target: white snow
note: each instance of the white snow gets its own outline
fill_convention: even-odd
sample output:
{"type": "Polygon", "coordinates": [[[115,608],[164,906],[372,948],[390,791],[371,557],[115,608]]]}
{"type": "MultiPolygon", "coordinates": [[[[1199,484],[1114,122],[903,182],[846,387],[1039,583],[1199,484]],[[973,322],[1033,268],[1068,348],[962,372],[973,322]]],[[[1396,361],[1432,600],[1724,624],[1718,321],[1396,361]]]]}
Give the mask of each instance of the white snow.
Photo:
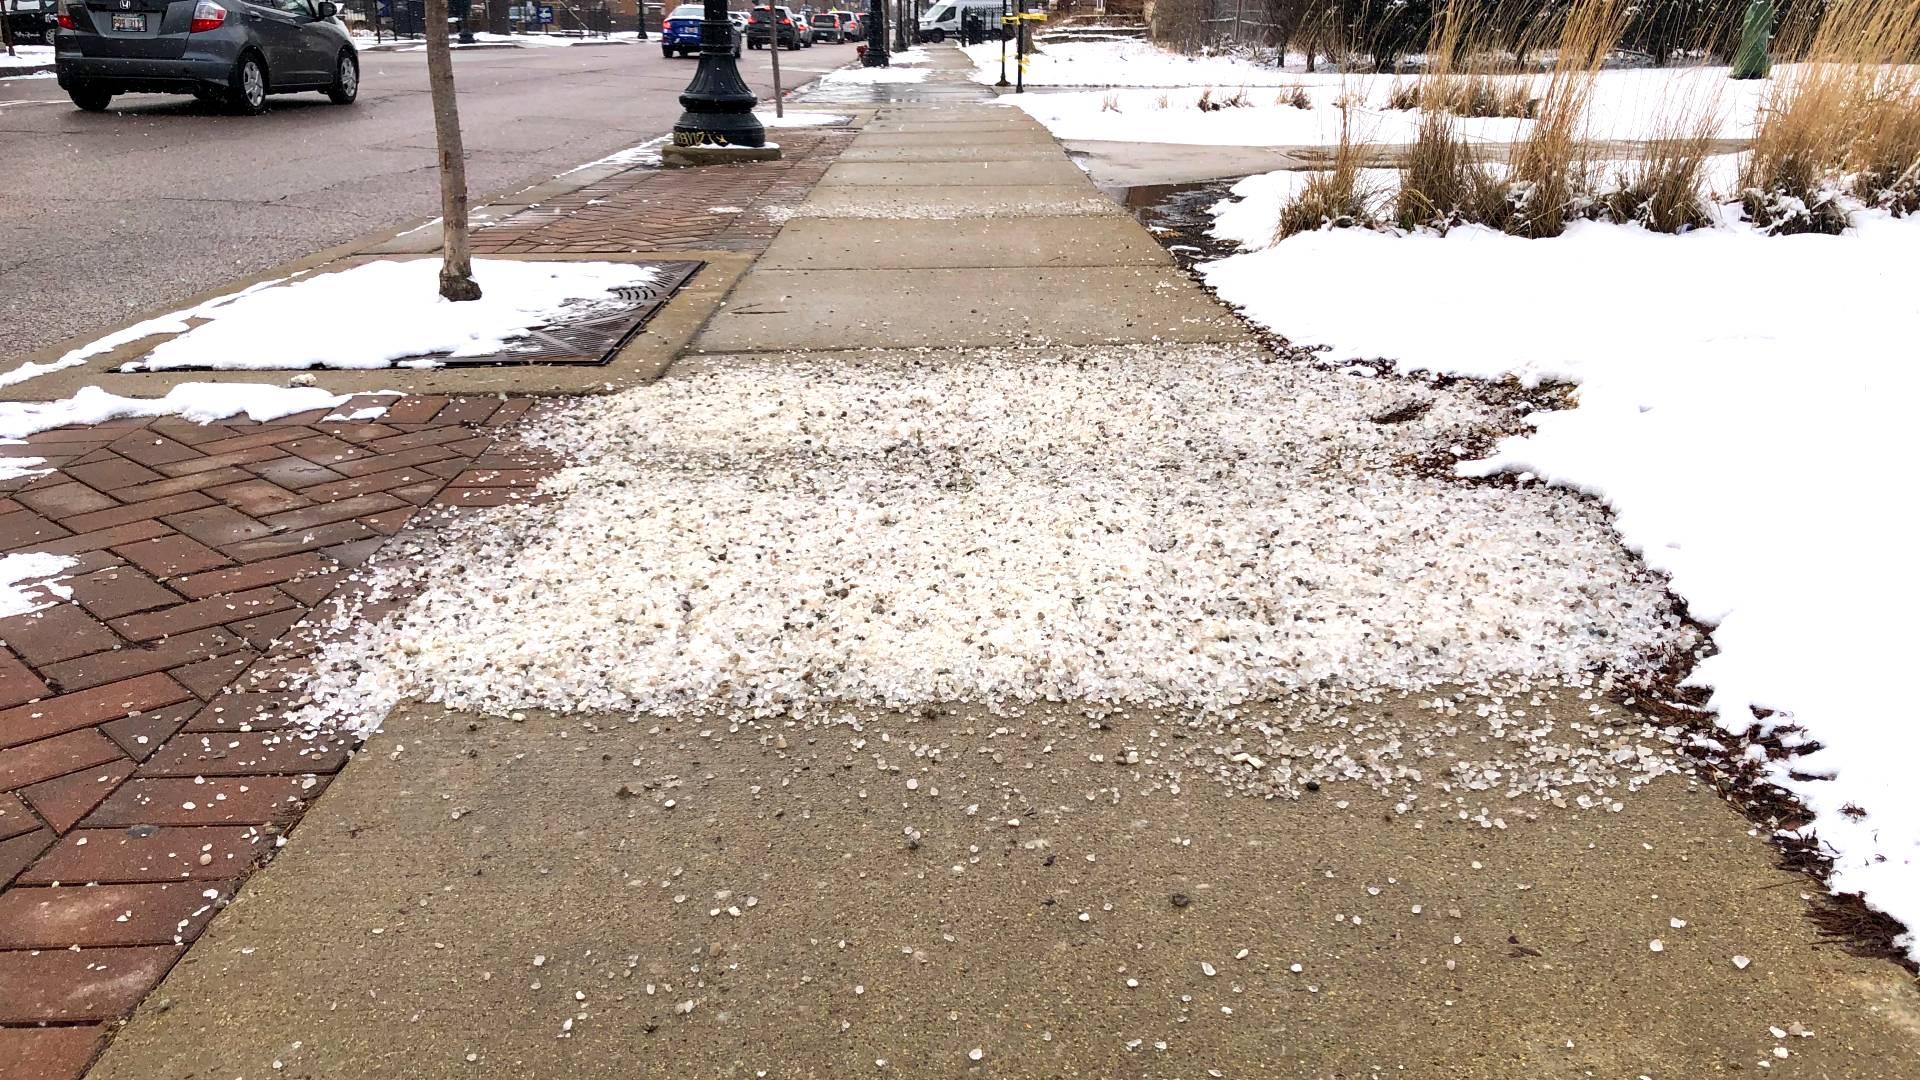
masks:
{"type": "MultiPolygon", "coordinates": [[[[362,368],[383,367],[402,357],[441,353],[457,357],[510,352],[524,343],[532,330],[569,315],[587,315],[619,302],[612,289],[649,283],[659,277],[656,269],[627,263],[493,260],[475,259],[472,270],[484,293],[479,300],[454,304],[438,296],[438,258],[373,262],[256,287],[156,322],[184,330],[123,370],[362,368]],[[189,316],[205,321],[188,329],[184,322],[189,316]]],[[[100,352],[102,342],[82,351],[100,352]]],[[[131,329],[114,337],[130,340],[131,329]]]]}
{"type": "Polygon", "coordinates": [[[0,47],[0,73],[12,68],[35,67],[52,64],[54,60],[54,47],[47,45],[28,45],[23,44],[14,46],[14,55],[10,56],[0,47]]]}
{"type": "MultiPolygon", "coordinates": [[[[44,458],[36,457],[0,457],[0,481],[43,474],[49,471],[44,458]]],[[[24,445],[19,440],[15,440],[0,438],[0,445],[24,445]]]]}
{"type": "MultiPolygon", "coordinates": [[[[1108,85],[1158,88],[1005,95],[998,102],[1027,111],[1059,138],[1086,141],[1126,141],[1197,145],[1320,146],[1339,142],[1344,100],[1354,142],[1401,143],[1413,140],[1421,120],[1417,111],[1388,108],[1394,86],[1412,82],[1413,76],[1283,70],[1226,57],[1185,58],[1140,42],[1051,44],[1028,71],[1029,86],[1108,85]],[[1244,104],[1203,112],[1199,106],[1203,94],[1216,106],[1244,91],[1244,104]],[[1292,105],[1294,87],[1304,91],[1312,107],[1303,110],[1292,105]]],[[[1770,80],[1730,80],[1724,67],[1607,70],[1599,74],[1586,112],[1590,138],[1643,139],[1660,135],[1675,116],[1713,116],[1721,138],[1748,138],[1771,86],[1770,80]]],[[[1511,142],[1528,134],[1533,121],[1503,117],[1459,118],[1456,131],[1470,142],[1511,142]]],[[[974,77],[989,82],[998,77],[998,52],[969,47],[979,65],[974,77]]],[[[1547,76],[1505,76],[1505,81],[1529,83],[1537,97],[1545,93],[1547,76]]]]}
{"type": "Polygon", "coordinates": [[[234,293],[224,295],[187,309],[139,322],[70,351],[59,358],[43,364],[28,362],[0,374],[0,387],[10,386],[46,374],[84,363],[93,357],[127,344],[157,335],[183,333],[192,327],[192,320],[208,318],[211,312],[259,291],[277,285],[289,278],[261,282],[234,293]]]}
{"type": "Polygon", "coordinates": [[[289,387],[253,383],[179,383],[160,398],[128,398],[91,386],[80,389],[72,398],[49,402],[0,402],[0,438],[15,439],[61,426],[95,424],[123,418],[175,415],[196,423],[208,423],[243,414],[259,423],[314,409],[337,408],[356,395],[335,395],[316,387],[289,387]]]}
{"type": "MultiPolygon", "coordinates": [[[[1295,343],[1329,346],[1328,363],[1387,357],[1402,370],[1579,383],[1577,408],[1534,415],[1533,432],[1504,441],[1488,460],[1463,467],[1466,474],[1524,473],[1599,496],[1614,511],[1617,531],[1712,630],[1718,653],[1698,666],[1691,680],[1712,689],[1711,706],[1728,732],[1744,733],[1758,708],[1777,712],[1761,726],[1798,725],[1821,750],[1763,765],[1814,812],[1812,830],[1836,856],[1832,888],[1853,892],[1912,927],[1920,925],[1920,792],[1911,769],[1920,756],[1920,719],[1899,673],[1912,670],[1910,614],[1920,608],[1920,573],[1912,554],[1910,409],[1920,397],[1920,368],[1913,363],[1920,304],[1912,253],[1920,249],[1920,220],[1864,211],[1844,236],[1766,237],[1736,221],[1677,237],[1599,223],[1578,224],[1557,240],[1522,240],[1478,228],[1409,235],[1357,230],[1312,232],[1202,267],[1206,281],[1224,298],[1295,343]]],[[[1227,214],[1234,235],[1259,237],[1253,209],[1227,214]]],[[[1248,194],[1271,199],[1279,183],[1246,184],[1248,194]]]]}
{"type": "Polygon", "coordinates": [[[20,553],[0,556],[0,618],[30,613],[72,596],[71,590],[56,583],[59,575],[77,562],[74,558],[44,553],[20,553]]]}
{"type": "Polygon", "coordinates": [[[833,126],[849,123],[852,118],[848,115],[790,109],[785,110],[785,116],[777,116],[769,112],[756,112],[754,116],[762,122],[763,126],[771,128],[794,127],[833,126]]]}
{"type": "Polygon", "coordinates": [[[558,175],[564,176],[590,168],[612,165],[659,165],[661,161],[660,148],[671,140],[670,134],[656,137],[596,160],[585,163],[558,175]]]}
{"type": "Polygon", "coordinates": [[[855,65],[828,72],[820,78],[820,82],[844,84],[873,84],[916,83],[925,81],[931,69],[920,67],[878,67],[870,68],[855,65]]]}

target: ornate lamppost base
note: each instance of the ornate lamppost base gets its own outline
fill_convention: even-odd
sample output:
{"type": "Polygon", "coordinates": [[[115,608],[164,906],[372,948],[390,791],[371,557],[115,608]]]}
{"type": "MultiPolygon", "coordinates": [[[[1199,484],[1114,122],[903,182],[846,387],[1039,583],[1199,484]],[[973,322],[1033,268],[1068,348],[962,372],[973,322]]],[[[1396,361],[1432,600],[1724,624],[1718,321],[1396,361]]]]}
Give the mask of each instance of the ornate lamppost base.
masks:
{"type": "MultiPolygon", "coordinates": [[[[757,99],[738,72],[733,53],[733,28],[728,19],[726,0],[706,0],[702,26],[699,66],[680,100],[686,110],[674,127],[671,141],[673,150],[700,149],[763,148],[766,141],[764,127],[753,112],[757,99]]],[[[699,164],[708,162],[684,160],[678,164],[699,164]]],[[[736,156],[725,160],[743,160],[736,156]]]]}
{"type": "Polygon", "coordinates": [[[732,145],[723,146],[711,145],[668,145],[661,148],[662,163],[668,167],[680,167],[778,160],[781,156],[781,150],[777,144],[765,144],[755,147],[732,145]]]}

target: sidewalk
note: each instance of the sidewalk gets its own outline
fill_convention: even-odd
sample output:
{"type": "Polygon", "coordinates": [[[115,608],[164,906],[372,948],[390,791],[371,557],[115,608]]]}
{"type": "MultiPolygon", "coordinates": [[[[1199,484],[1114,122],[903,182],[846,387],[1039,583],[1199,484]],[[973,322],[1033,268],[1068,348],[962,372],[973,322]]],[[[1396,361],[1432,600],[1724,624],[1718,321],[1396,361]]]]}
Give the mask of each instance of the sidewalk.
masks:
{"type": "MultiPolygon", "coordinates": [[[[248,885],[119,1035],[91,1075],[99,1078],[572,1076],[1692,1076],[1764,1069],[1774,1076],[1913,1077],[1920,1001],[1904,971],[1823,945],[1805,915],[1806,878],[1774,869],[1771,849],[1665,746],[1651,772],[1621,774],[1613,812],[1499,802],[1500,774],[1409,815],[1389,795],[1414,780],[1345,784],[1377,759],[1440,773],[1488,757],[1510,771],[1539,763],[1462,723],[1433,734],[1425,699],[1363,694],[1339,707],[1261,703],[1237,711],[1229,734],[1182,710],[1094,710],[1059,700],[993,713],[966,704],[830,708],[806,719],[521,710],[502,718],[409,704],[336,780],[279,859],[248,885]],[[1310,782],[1277,787],[1264,777],[1285,752],[1310,782]],[[1419,757],[1387,754],[1399,731],[1426,731],[1419,757]],[[1482,801],[1512,806],[1498,823],[1465,821],[1482,801]],[[1301,749],[1325,729],[1341,747],[1301,749]]],[[[1173,361],[1254,370],[1272,356],[1022,114],[990,105],[954,49],[937,49],[926,84],[822,88],[824,99],[881,103],[783,222],[648,396],[596,399],[592,414],[635,406],[638,421],[607,446],[608,479],[581,476],[572,503],[697,488],[711,469],[803,506],[872,480],[863,453],[902,470],[912,445],[846,419],[864,400],[916,392],[906,377],[992,390],[929,404],[928,427],[1021,408],[1005,391],[1027,369],[1060,393],[1024,418],[1043,447],[1048,419],[1110,402],[1070,373],[1173,361]],[[783,379],[801,369],[848,388],[822,435],[775,426],[709,430],[719,403],[809,388],[783,379]],[[683,458],[649,459],[648,438],[671,444],[692,430],[683,458]]],[[[1280,363],[1273,374],[1339,423],[1305,433],[1300,485],[1361,492],[1368,477],[1408,466],[1377,448],[1313,443],[1371,438],[1390,422],[1342,412],[1400,391],[1280,363]]],[[[1519,705],[1527,729],[1606,732],[1663,745],[1643,718],[1595,689],[1519,680],[1504,699],[1459,689],[1459,716],[1519,705]]],[[[1092,480],[1059,484],[996,443],[975,462],[927,464],[958,500],[996,464],[1055,503],[1113,495],[1092,480]]],[[[571,524],[564,506],[547,519],[593,576],[637,560],[667,573],[675,552],[571,524]]],[[[585,193],[578,208],[500,231],[500,247],[608,242],[585,193]]],[[[1183,386],[1122,384],[1142,409],[1088,418],[1119,444],[1150,406],[1184,405],[1183,386]]],[[[559,643],[589,621],[568,581],[551,581],[541,631],[559,643]]],[[[1227,412],[1244,455],[1258,453],[1264,397],[1227,412]]],[[[727,546],[727,518],[713,514],[699,534],[667,532],[665,544],[727,546]]],[[[1043,542],[1012,524],[992,544],[1043,542]]],[[[847,519],[838,528],[859,534],[893,523],[847,519]]],[[[1428,435],[1448,438],[1441,402],[1428,435]]]]}
{"type": "MultiPolygon", "coordinates": [[[[380,552],[404,551],[463,511],[527,502],[553,467],[552,455],[518,445],[517,432],[545,396],[650,381],[690,339],[777,228],[771,219],[802,199],[852,133],[833,125],[790,132],[786,160],[751,170],[664,171],[641,154],[618,155],[476,209],[475,254],[519,258],[692,259],[701,269],[609,364],[318,373],[326,389],[355,396],[336,407],[260,423],[234,419],[206,425],[167,417],[52,429],[0,448],[0,485],[0,559],[29,553],[73,559],[54,584],[24,594],[36,610],[0,616],[0,1079],[76,1077],[259,866],[271,859],[351,755],[353,739],[288,729],[284,715],[309,700],[309,664],[319,639],[391,610],[400,596],[366,606],[364,569],[380,552]],[[734,214],[685,213],[718,193],[739,204],[734,214]]],[[[86,385],[151,399],[184,382],[284,382],[286,372],[119,373],[116,367],[151,343],[136,342],[6,389],[9,400],[67,398],[86,385]]],[[[434,251],[436,228],[368,238],[257,278],[434,251]]]]}

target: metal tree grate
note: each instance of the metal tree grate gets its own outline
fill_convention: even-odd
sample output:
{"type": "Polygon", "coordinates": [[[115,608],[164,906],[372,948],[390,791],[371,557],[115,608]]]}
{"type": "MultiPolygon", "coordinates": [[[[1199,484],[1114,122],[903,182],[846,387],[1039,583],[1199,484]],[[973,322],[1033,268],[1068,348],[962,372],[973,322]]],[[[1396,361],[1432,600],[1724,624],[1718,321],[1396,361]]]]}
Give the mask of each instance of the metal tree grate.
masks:
{"type": "Polygon", "coordinates": [[[506,364],[604,364],[640,330],[703,265],[699,260],[640,263],[660,272],[661,278],[649,286],[623,286],[611,291],[623,302],[620,307],[589,316],[558,322],[533,329],[526,337],[510,343],[506,350],[498,354],[454,357],[439,354],[404,358],[395,362],[400,365],[410,360],[433,359],[451,367],[506,364]]]}
{"type": "MultiPolygon", "coordinates": [[[[524,337],[508,342],[499,353],[454,357],[443,352],[412,355],[395,359],[389,366],[397,367],[424,360],[449,367],[493,365],[606,364],[705,264],[699,260],[637,262],[660,273],[659,280],[648,286],[622,286],[610,291],[621,303],[616,307],[594,301],[595,314],[568,318],[532,330],[524,337]]],[[[125,371],[143,370],[144,356],[120,368],[125,371]]],[[[185,366],[169,370],[209,370],[199,366],[185,366]]]]}

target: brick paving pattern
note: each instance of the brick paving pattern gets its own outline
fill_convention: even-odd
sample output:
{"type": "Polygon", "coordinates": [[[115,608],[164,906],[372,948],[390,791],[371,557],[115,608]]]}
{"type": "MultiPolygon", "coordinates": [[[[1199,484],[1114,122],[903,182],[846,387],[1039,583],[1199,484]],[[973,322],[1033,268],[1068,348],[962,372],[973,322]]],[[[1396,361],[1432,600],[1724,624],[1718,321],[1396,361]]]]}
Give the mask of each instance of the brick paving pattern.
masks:
{"type": "Polygon", "coordinates": [[[285,729],[280,716],[301,702],[298,679],[318,626],[352,593],[350,575],[425,507],[496,506],[528,497],[551,464],[535,453],[495,444],[533,399],[386,397],[353,401],[342,410],[392,403],[374,422],[328,421],[324,410],[266,423],[197,424],[170,418],[54,430],[0,448],[0,456],[44,458],[46,474],[0,481],[0,553],[48,552],[77,560],[57,582],[72,594],[29,614],[0,618],[0,1079],[61,1080],[82,1075],[117,1024],[140,1002],[348,759],[347,741],[285,729]]]}
{"type": "Polygon", "coordinates": [[[781,211],[800,205],[853,137],[853,128],[776,129],[783,156],[778,161],[688,168],[637,167],[522,212],[497,225],[474,232],[472,246],[474,254],[626,253],[680,250],[764,251],[785,219],[781,211]],[[717,207],[739,208],[737,213],[711,213],[717,207]]]}

